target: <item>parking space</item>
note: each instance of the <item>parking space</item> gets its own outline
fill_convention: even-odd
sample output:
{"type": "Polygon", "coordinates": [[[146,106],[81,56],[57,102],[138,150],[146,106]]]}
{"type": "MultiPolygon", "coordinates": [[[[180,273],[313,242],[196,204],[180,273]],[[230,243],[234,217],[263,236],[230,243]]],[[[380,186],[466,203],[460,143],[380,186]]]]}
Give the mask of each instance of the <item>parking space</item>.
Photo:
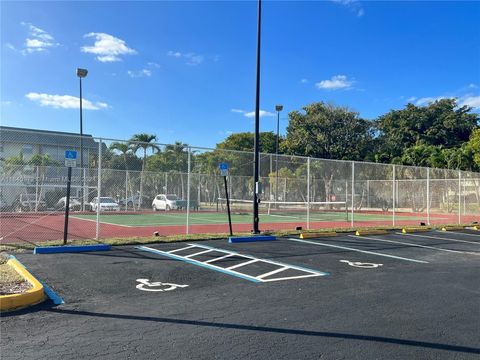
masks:
{"type": "Polygon", "coordinates": [[[19,254],[18,258],[38,277],[64,298],[65,304],[55,307],[47,303],[19,316],[8,315],[2,319],[2,346],[7,358],[41,358],[62,355],[68,358],[102,357],[111,358],[178,358],[179,348],[186,358],[227,358],[231,359],[354,358],[360,352],[363,358],[473,359],[480,354],[480,342],[478,338],[479,296],[480,232],[470,231],[446,232],[431,231],[422,233],[355,236],[351,234],[309,239],[286,237],[276,241],[231,244],[223,240],[116,247],[110,252],[48,255],[19,254]]]}

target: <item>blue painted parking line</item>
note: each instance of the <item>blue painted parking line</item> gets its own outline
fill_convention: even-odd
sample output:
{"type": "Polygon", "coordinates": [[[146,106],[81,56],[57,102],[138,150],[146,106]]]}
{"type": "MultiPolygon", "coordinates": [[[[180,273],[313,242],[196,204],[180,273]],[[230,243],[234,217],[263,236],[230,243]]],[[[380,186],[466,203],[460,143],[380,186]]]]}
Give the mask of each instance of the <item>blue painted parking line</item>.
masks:
{"type": "Polygon", "coordinates": [[[182,261],[227,274],[245,279],[254,282],[270,282],[284,280],[289,280],[329,275],[329,273],[303,267],[292,265],[270,260],[258,258],[250,255],[246,255],[231,251],[198,244],[187,244],[189,246],[169,251],[164,251],[144,246],[138,246],[137,249],[150,252],[169,257],[173,259],[182,261]],[[255,276],[248,275],[239,269],[255,263],[263,263],[277,266],[277,269],[255,276]],[[226,268],[214,265],[213,263],[230,257],[238,257],[246,260],[226,268]],[[200,261],[192,258],[198,255],[213,252],[224,254],[205,261],[200,261]],[[177,254],[180,250],[199,248],[201,251],[184,256],[177,254]],[[281,273],[287,270],[295,270],[302,273],[292,276],[281,276],[281,273]],[[271,277],[278,274],[280,277],[271,277]]]}

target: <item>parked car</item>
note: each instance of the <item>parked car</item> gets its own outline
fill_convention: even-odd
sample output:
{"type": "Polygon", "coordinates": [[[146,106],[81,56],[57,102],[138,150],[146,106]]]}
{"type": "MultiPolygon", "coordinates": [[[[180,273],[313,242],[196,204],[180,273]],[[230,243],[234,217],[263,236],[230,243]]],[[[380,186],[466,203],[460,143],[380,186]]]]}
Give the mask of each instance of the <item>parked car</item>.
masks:
{"type": "Polygon", "coordinates": [[[118,203],[110,197],[101,197],[99,198],[95,197],[90,203],[91,211],[97,211],[97,210],[99,206],[100,211],[119,211],[120,207],[118,203]],[[97,200],[99,199],[100,201],[97,200]]]}
{"type": "Polygon", "coordinates": [[[26,211],[35,211],[35,210],[39,211],[46,210],[46,202],[42,199],[37,199],[37,194],[20,194],[15,201],[13,205],[14,210],[19,212],[26,211]]]}
{"type": "MultiPolygon", "coordinates": [[[[69,203],[69,207],[70,211],[81,211],[82,209],[81,199],[77,197],[70,197],[69,203]]],[[[56,204],[55,207],[56,210],[64,210],[66,205],[66,196],[61,198],[60,198],[56,204]]],[[[90,203],[86,203],[85,202],[84,207],[86,211],[90,211],[91,207],[90,203]]]]}
{"type": "Polygon", "coordinates": [[[167,194],[169,195],[162,194],[158,194],[154,199],[152,203],[152,208],[154,211],[163,210],[167,211],[171,210],[175,210],[178,208],[177,203],[178,198],[177,195],[173,194],[167,194]]]}
{"type": "Polygon", "coordinates": [[[118,203],[119,204],[121,208],[125,208],[126,205],[129,208],[133,208],[135,205],[135,208],[140,208],[145,206],[148,207],[149,197],[145,195],[142,196],[142,200],[140,202],[140,195],[135,195],[125,199],[121,199],[118,203]]]}

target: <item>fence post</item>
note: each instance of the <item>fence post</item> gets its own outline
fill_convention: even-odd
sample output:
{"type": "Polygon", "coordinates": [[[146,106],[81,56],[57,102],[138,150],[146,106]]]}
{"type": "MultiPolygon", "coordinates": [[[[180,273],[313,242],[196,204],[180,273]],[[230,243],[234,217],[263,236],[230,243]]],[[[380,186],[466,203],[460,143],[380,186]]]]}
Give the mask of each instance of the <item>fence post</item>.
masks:
{"type": "Polygon", "coordinates": [[[427,224],[430,225],[430,168],[427,168],[427,205],[426,209],[427,213],[427,224]]]}
{"type": "Polygon", "coordinates": [[[458,224],[461,224],[461,170],[459,170],[458,173],[458,224]]]}
{"type": "Polygon", "coordinates": [[[354,225],[354,195],[355,191],[354,187],[355,171],[355,163],[356,162],[352,161],[352,175],[351,194],[351,226],[353,229],[354,225]]]}
{"type": "Polygon", "coordinates": [[[99,142],[98,159],[98,165],[97,186],[97,204],[96,225],[96,240],[100,239],[99,238],[100,232],[100,207],[101,185],[101,178],[102,156],[102,140],[100,137],[99,142]]]}
{"type": "Polygon", "coordinates": [[[190,205],[190,191],[191,171],[191,148],[189,145],[188,150],[188,161],[187,165],[188,169],[187,176],[187,207],[186,212],[187,216],[186,223],[186,234],[189,234],[189,225],[190,205]]]}
{"type": "Polygon", "coordinates": [[[310,157],[308,157],[307,162],[307,229],[310,229],[310,157]]]}
{"type": "Polygon", "coordinates": [[[125,211],[128,211],[128,170],[126,170],[125,173],[125,211]]]}
{"type": "Polygon", "coordinates": [[[393,165],[393,183],[392,196],[393,200],[392,207],[392,223],[394,227],[395,225],[395,214],[396,196],[396,167],[397,166],[393,165]]]}

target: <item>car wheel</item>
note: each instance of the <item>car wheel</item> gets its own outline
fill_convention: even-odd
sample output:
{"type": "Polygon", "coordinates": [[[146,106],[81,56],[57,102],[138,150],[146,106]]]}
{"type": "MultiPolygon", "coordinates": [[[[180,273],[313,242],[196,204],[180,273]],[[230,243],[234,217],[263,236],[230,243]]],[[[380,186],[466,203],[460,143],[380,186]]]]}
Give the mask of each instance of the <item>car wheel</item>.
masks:
{"type": "Polygon", "coordinates": [[[134,202],[130,201],[127,203],[127,207],[133,207],[133,203],[134,202]]]}
{"type": "Polygon", "coordinates": [[[157,209],[155,205],[152,205],[152,209],[153,211],[157,211],[157,209]]]}
{"type": "Polygon", "coordinates": [[[166,211],[170,211],[171,209],[169,205],[166,205],[166,211]]]}

